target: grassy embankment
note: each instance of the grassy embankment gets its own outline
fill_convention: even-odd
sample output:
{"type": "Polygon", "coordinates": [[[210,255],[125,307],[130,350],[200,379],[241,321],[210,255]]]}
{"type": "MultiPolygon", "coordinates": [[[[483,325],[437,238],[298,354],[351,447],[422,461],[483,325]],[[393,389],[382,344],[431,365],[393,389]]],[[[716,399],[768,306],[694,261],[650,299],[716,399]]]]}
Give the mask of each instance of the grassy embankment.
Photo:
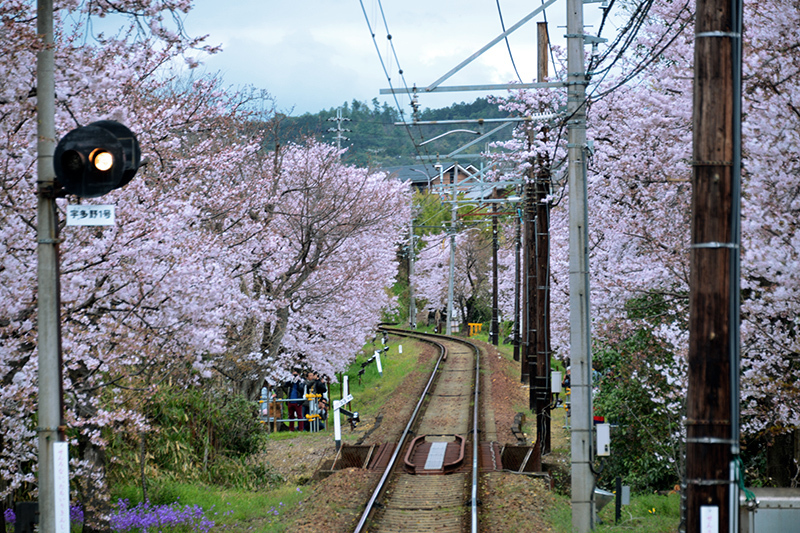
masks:
{"type": "MultiPolygon", "coordinates": [[[[230,532],[283,531],[282,517],[302,500],[309,489],[301,484],[308,481],[304,479],[285,480],[269,490],[257,492],[159,479],[150,484],[149,498],[152,505],[169,505],[178,502],[182,505],[199,506],[206,511],[205,516],[215,522],[214,531],[219,529],[230,532]]],[[[430,368],[420,368],[417,363],[419,348],[412,342],[392,339],[389,344],[389,351],[381,357],[383,375],[381,376],[374,361],[365,367],[363,375],[357,376],[364,362],[371,357],[374,350],[383,348],[381,342],[365,345],[363,352],[351,366],[348,372],[351,393],[355,399],[351,407],[359,412],[362,420],[372,418],[380,412],[387,398],[403,381],[408,373],[414,371],[430,372],[430,368]],[[399,344],[403,345],[403,353],[399,353],[399,344]]],[[[333,439],[333,425],[330,419],[326,429],[318,433],[296,432],[281,432],[269,434],[265,439],[288,441],[299,444],[305,439],[333,439]]],[[[129,500],[131,508],[141,502],[141,489],[136,486],[115,487],[112,501],[129,500]]],[[[355,441],[363,432],[352,432],[343,428],[342,437],[344,442],[355,441]]],[[[176,531],[204,531],[198,527],[181,527],[179,528],[163,528],[163,532],[176,531]]],[[[330,398],[337,399],[341,396],[340,386],[334,383],[330,391],[330,398]]]]}
{"type": "MultiPolygon", "coordinates": [[[[635,531],[639,533],[670,533],[678,530],[680,519],[680,494],[632,494],[630,506],[622,506],[620,522],[615,524],[615,506],[613,502],[605,507],[599,514],[600,521],[595,530],[600,533],[609,532],[635,531]]],[[[552,411],[552,454],[563,455],[569,462],[570,446],[570,434],[565,426],[566,414],[564,408],[560,406],[552,411]]],[[[556,495],[556,505],[552,507],[550,517],[551,525],[557,533],[568,533],[572,532],[570,496],[562,493],[556,495]]],[[[513,361],[513,345],[501,345],[497,348],[509,362],[507,370],[512,377],[518,377],[519,363],[513,361]]],[[[535,419],[529,416],[523,429],[528,435],[535,436],[535,419]]],[[[515,411],[525,412],[528,405],[514,405],[515,411]]],[[[488,342],[488,334],[477,334],[478,339],[488,342]]],[[[564,370],[556,362],[553,370],[564,370]]],[[[613,492],[613,486],[605,489],[613,492]]]]}

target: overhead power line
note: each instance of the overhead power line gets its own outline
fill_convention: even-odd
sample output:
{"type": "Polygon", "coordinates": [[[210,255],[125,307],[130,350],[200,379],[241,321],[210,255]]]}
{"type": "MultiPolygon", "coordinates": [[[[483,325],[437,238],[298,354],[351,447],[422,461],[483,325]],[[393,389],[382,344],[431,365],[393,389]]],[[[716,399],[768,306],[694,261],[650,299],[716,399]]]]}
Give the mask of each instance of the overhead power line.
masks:
{"type": "MultiPolygon", "coordinates": [[[[378,45],[376,38],[376,34],[371,24],[365,8],[363,0],[359,0],[369,30],[385,76],[392,91],[394,102],[402,120],[405,124],[405,129],[414,146],[418,156],[428,155],[426,148],[421,150],[420,144],[415,139],[410,126],[405,119],[405,113],[397,98],[397,94],[394,90],[391,75],[378,45]]],[[[381,0],[377,0],[386,33],[386,37],[392,51],[392,55],[406,93],[415,93],[408,86],[405,80],[404,74],[392,40],[392,35],[388,28],[388,24],[382,4],[381,0]]],[[[418,110],[418,106],[415,95],[411,104],[415,114],[418,110]]],[[[424,137],[420,131],[420,142],[424,141],[424,137]]]]}

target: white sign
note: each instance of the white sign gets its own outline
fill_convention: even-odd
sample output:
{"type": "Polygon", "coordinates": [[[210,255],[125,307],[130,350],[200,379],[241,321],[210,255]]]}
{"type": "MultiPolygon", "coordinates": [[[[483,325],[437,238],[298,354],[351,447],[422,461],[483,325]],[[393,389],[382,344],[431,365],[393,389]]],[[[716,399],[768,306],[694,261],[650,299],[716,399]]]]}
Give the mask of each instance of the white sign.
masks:
{"type": "Polygon", "coordinates": [[[334,409],[339,409],[348,403],[353,400],[353,395],[349,394],[340,400],[335,400],[333,406],[334,404],[334,409]]]}
{"type": "Polygon", "coordinates": [[[54,504],[55,508],[55,533],[70,533],[69,487],[68,454],[68,444],[65,442],[54,442],[53,447],[55,472],[54,476],[55,490],[54,504]]]}
{"type": "Polygon", "coordinates": [[[334,412],[333,421],[334,419],[334,438],[337,451],[341,448],[341,430],[340,409],[349,402],[353,400],[352,394],[348,394],[340,400],[336,400],[333,402],[334,412]]]}
{"type": "Polygon", "coordinates": [[[115,224],[115,205],[87,205],[80,204],[76,205],[67,205],[67,226],[110,226],[115,224]]]}
{"type": "Polygon", "coordinates": [[[701,533],[718,533],[719,529],[719,506],[701,506],[700,511],[701,533]]]}

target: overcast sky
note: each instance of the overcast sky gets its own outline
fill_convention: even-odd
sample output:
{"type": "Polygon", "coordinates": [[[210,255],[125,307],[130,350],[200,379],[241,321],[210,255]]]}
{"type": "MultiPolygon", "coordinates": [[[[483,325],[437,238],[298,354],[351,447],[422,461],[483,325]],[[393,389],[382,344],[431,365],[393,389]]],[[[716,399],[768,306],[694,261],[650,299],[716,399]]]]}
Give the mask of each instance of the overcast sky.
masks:
{"type": "MultiPolygon", "coordinates": [[[[186,17],[185,26],[189,35],[209,35],[208,44],[221,44],[224,51],[205,60],[206,70],[220,73],[228,86],[250,85],[267,90],[276,99],[278,108],[296,115],[337,107],[354,99],[369,102],[374,98],[396,105],[390,95],[379,95],[380,89],[389,87],[359,0],[305,0],[294,2],[283,0],[196,0],[196,8],[186,17]]],[[[496,0],[382,0],[383,11],[406,83],[427,86],[445,74],[502,32],[496,0]]],[[[501,42],[442,85],[504,83],[516,79],[505,43],[501,42]]],[[[536,22],[545,20],[540,14],[509,37],[512,53],[520,74],[527,83],[536,75],[536,22]]],[[[396,88],[403,85],[387,38],[378,0],[362,0],[382,56],[396,88]]],[[[500,0],[505,27],[509,28],[538,6],[539,2],[500,0]]],[[[469,103],[482,94],[472,92],[421,95],[421,107],[437,108],[464,101],[469,103]]],[[[551,39],[554,43],[563,42],[566,0],[559,0],[546,11],[551,39]]],[[[592,3],[585,8],[587,21],[599,11],[592,3]]],[[[397,99],[406,112],[410,110],[408,96],[397,99]]]]}

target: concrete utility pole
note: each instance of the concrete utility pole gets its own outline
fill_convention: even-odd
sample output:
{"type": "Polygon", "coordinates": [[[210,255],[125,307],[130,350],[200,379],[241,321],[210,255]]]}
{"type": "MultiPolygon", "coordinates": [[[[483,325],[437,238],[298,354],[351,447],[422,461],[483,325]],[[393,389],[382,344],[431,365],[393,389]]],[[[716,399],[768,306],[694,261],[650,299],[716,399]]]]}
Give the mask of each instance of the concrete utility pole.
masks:
{"type": "Polygon", "coordinates": [[[594,478],[591,468],[593,456],[592,421],[592,361],[590,347],[590,309],[586,167],[584,158],[586,149],[586,121],[585,100],[587,80],[584,61],[584,45],[583,0],[567,0],[567,27],[568,99],[567,108],[568,146],[569,235],[570,346],[572,417],[571,444],[572,452],[572,528],[575,533],[587,533],[594,527],[594,478]]]}
{"type": "Polygon", "coordinates": [[[686,524],[688,533],[738,532],[738,498],[736,458],[739,453],[739,224],[741,141],[740,125],[741,105],[741,48],[742,4],[737,0],[698,0],[695,19],[695,63],[693,125],[692,233],[688,371],[686,471],[686,524]]]}
{"type": "Polygon", "coordinates": [[[54,55],[53,0],[37,0],[37,32],[42,39],[41,46],[37,54],[37,99],[38,139],[37,150],[38,212],[37,216],[38,300],[37,346],[38,356],[38,448],[39,523],[40,531],[56,532],[55,445],[60,439],[59,428],[62,424],[62,402],[59,269],[59,241],[55,197],[53,155],[55,149],[54,100],[54,55]]]}

